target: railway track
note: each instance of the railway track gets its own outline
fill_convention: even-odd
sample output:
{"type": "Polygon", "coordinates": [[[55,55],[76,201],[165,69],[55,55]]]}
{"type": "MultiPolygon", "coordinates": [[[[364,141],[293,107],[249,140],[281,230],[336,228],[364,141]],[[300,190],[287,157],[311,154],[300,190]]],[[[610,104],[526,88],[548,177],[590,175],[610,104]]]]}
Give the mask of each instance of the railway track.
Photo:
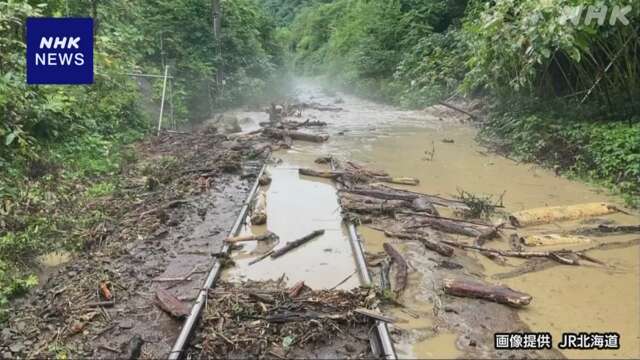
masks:
{"type": "MultiPolygon", "coordinates": [[[[222,271],[222,266],[220,260],[216,258],[201,288],[188,316],[183,325],[169,355],[169,360],[177,360],[182,358],[188,348],[189,342],[195,332],[207,298],[208,289],[215,287],[216,282],[219,278],[222,271]]],[[[376,357],[387,359],[397,359],[395,349],[389,334],[387,324],[381,321],[376,321],[375,331],[369,333],[369,340],[372,352],[376,357]]],[[[354,259],[359,275],[361,285],[369,285],[372,281],[368,270],[360,240],[354,224],[346,223],[354,259]]],[[[259,180],[267,168],[266,161],[261,167],[241,209],[237,218],[227,236],[237,236],[240,232],[247,216],[253,199],[259,187],[259,180]]],[[[230,251],[229,244],[225,244],[221,252],[228,255],[230,251]]]]}

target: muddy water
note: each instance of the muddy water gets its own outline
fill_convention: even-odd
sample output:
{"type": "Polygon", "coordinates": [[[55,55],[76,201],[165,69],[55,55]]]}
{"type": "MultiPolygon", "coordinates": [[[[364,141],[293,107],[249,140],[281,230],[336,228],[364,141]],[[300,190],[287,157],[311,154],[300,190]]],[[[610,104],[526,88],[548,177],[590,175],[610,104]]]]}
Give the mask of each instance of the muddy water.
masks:
{"type": "MultiPolygon", "coordinates": [[[[298,176],[295,169],[299,167],[312,167],[315,156],[328,154],[357,161],[387,170],[393,175],[417,177],[422,182],[411,190],[448,196],[457,194],[459,189],[474,193],[504,195],[505,212],[543,206],[565,205],[597,201],[618,202],[602,191],[555,175],[551,172],[533,165],[521,164],[489,153],[475,142],[476,129],[462,123],[464,116],[443,108],[433,108],[422,111],[400,111],[343,94],[326,93],[314,85],[301,84],[298,96],[302,101],[313,102],[344,108],[338,112],[306,111],[302,117],[329,122],[326,130],[331,136],[330,141],[321,145],[296,142],[292,150],[275,154],[284,161],[271,169],[274,182],[268,190],[269,221],[266,228],[279,234],[282,242],[294,239],[317,228],[327,228],[325,236],[275,261],[268,259],[249,267],[248,262],[274,245],[249,244],[234,257],[238,266],[226,276],[258,278],[276,278],[285,273],[289,281],[303,280],[313,287],[331,287],[355,270],[344,230],[341,226],[334,188],[328,183],[298,176]]],[[[520,312],[520,317],[533,331],[551,331],[556,346],[562,332],[617,332],[621,334],[621,349],[605,351],[561,351],[567,357],[594,358],[640,358],[640,248],[632,247],[618,250],[592,251],[593,256],[615,266],[612,270],[594,266],[555,266],[548,269],[500,281],[535,297],[532,304],[520,312]]],[[[419,245],[403,243],[397,245],[414,269],[410,274],[408,289],[401,299],[411,314],[400,312],[395,315],[405,321],[397,326],[405,330],[404,335],[395,339],[399,355],[403,357],[434,358],[454,358],[462,355],[457,345],[462,339],[440,327],[433,315],[433,304],[426,289],[435,285],[417,270],[429,256],[419,245]]],[[[510,258],[506,266],[500,266],[479,255],[476,272],[488,276],[509,271],[523,262],[510,258]]],[[[384,238],[379,232],[366,228],[360,228],[368,252],[381,252],[384,238]]],[[[567,231],[584,224],[569,222],[528,228],[520,234],[567,231]]],[[[616,214],[600,218],[622,224],[638,223],[638,216],[616,214]]],[[[254,125],[266,119],[266,114],[240,113],[254,125]]],[[[631,235],[597,238],[595,243],[631,239],[631,235]]],[[[509,248],[505,239],[488,244],[493,247],[509,248]]],[[[349,287],[358,283],[354,275],[343,287],[349,287]]],[[[260,232],[263,228],[245,230],[260,232]]]]}
{"type": "MultiPolygon", "coordinates": [[[[298,175],[297,168],[301,166],[311,166],[308,159],[293,152],[289,154],[279,154],[285,160],[279,165],[270,166],[268,170],[272,177],[272,183],[267,189],[267,210],[268,218],[266,226],[245,227],[244,233],[261,234],[267,229],[277,234],[281,238],[275,243],[245,243],[242,249],[234,253],[233,259],[237,265],[223,275],[229,279],[249,279],[256,280],[277,279],[284,275],[284,279],[291,284],[301,281],[315,289],[335,287],[341,281],[354,273],[356,269],[354,264],[346,231],[343,227],[334,187],[330,183],[298,175]],[[255,264],[248,263],[272,249],[282,247],[285,243],[302,237],[318,229],[325,229],[325,234],[276,259],[267,258],[255,264]]],[[[352,275],[340,288],[349,289],[358,285],[358,275],[352,275]]]]}

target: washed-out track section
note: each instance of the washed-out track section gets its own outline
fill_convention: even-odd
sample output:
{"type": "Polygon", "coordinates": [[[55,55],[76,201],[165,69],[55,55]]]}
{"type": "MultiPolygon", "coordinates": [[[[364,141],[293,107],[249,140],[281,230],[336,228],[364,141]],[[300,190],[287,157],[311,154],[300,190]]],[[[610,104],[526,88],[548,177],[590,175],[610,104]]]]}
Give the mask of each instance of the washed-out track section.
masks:
{"type": "MultiPolygon", "coordinates": [[[[193,336],[205,305],[209,289],[213,288],[222,271],[222,261],[216,257],[212,266],[202,286],[187,318],[184,323],[169,355],[169,360],[176,360],[181,359],[188,349],[188,343],[193,336]]],[[[370,333],[369,338],[372,352],[377,358],[392,359],[397,358],[387,325],[381,321],[376,321],[375,331],[370,333]]],[[[246,169],[254,168],[257,173],[255,180],[241,208],[237,218],[227,236],[237,236],[240,232],[250,209],[251,204],[259,187],[259,180],[268,165],[264,163],[246,163],[246,169]]],[[[365,259],[361,243],[354,224],[347,222],[349,237],[361,284],[368,285],[372,283],[365,259]]],[[[221,253],[228,255],[231,247],[225,243],[221,253]]]]}

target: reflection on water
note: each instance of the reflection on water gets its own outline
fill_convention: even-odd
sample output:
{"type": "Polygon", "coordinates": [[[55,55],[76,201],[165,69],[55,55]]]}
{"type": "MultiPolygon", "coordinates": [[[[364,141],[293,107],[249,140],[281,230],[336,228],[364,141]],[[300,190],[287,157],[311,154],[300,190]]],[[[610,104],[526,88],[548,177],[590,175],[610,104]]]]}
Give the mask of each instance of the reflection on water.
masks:
{"type": "MultiPolygon", "coordinates": [[[[245,243],[242,250],[235,253],[233,258],[236,264],[226,275],[230,278],[245,278],[255,280],[276,279],[285,274],[290,284],[300,281],[315,289],[333,287],[355,271],[355,265],[352,259],[351,250],[346,231],[343,227],[334,187],[329,183],[298,176],[297,166],[310,166],[294,156],[283,156],[288,160],[281,165],[269,168],[272,178],[272,182],[267,191],[267,208],[268,218],[266,226],[262,226],[245,229],[246,232],[262,233],[268,229],[280,237],[279,243],[263,243],[251,242],[245,243]],[[281,247],[287,242],[300,238],[318,229],[325,229],[325,234],[276,259],[267,258],[250,266],[250,261],[272,249],[281,247]]],[[[354,276],[339,287],[349,289],[358,285],[358,277],[354,276]]]]}

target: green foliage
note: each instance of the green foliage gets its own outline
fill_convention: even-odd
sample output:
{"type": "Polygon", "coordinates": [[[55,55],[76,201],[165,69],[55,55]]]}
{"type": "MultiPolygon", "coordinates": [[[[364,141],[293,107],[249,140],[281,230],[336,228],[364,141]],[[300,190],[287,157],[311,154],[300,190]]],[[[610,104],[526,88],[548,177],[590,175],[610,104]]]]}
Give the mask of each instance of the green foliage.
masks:
{"type": "Polygon", "coordinates": [[[262,0],[262,5],[270,15],[276,18],[276,22],[278,26],[287,26],[293,21],[297,14],[301,12],[305,8],[316,4],[332,2],[329,0],[262,0]]]}
{"type": "Polygon", "coordinates": [[[482,135],[499,144],[501,150],[511,152],[521,159],[528,161],[538,161],[583,178],[595,180],[614,189],[624,195],[630,206],[640,207],[640,125],[639,121],[621,122],[586,121],[581,119],[569,120],[571,118],[550,111],[536,112],[527,111],[512,111],[496,113],[483,128],[482,135]]]}
{"type": "MultiPolygon", "coordinates": [[[[284,61],[275,23],[254,0],[222,0],[222,37],[216,41],[213,31],[211,0],[158,0],[135,2],[124,0],[105,1],[87,0],[67,1],[0,1],[0,169],[0,305],[29,285],[23,275],[35,257],[45,252],[61,248],[75,249],[83,246],[88,229],[102,221],[110,210],[96,205],[99,199],[119,190],[116,175],[136,158],[124,145],[140,138],[148,123],[142,110],[143,95],[159,102],[162,81],[133,78],[124,74],[134,72],[160,74],[167,63],[173,77],[173,110],[179,119],[207,117],[215,110],[246,101],[261,94],[284,61]],[[94,56],[95,82],[92,86],[27,86],[25,79],[24,21],[30,16],[92,16],[95,22],[94,56]],[[214,77],[218,69],[223,69],[226,83],[219,87],[214,77]]],[[[172,162],[168,160],[159,163],[157,171],[171,171],[172,162]]]]}
{"type": "MultiPolygon", "coordinates": [[[[305,74],[325,74],[349,90],[410,107],[429,105],[455,94],[481,95],[497,105],[485,126],[484,134],[498,142],[504,151],[511,151],[526,160],[539,161],[565,169],[577,175],[609,184],[637,203],[639,183],[638,178],[638,114],[640,110],[640,58],[638,54],[640,39],[635,28],[640,11],[636,5],[628,16],[630,26],[566,21],[565,6],[584,6],[601,4],[596,0],[498,0],[494,1],[472,0],[336,0],[328,3],[317,3],[303,9],[291,24],[290,47],[294,52],[294,69],[305,74]],[[611,119],[631,119],[627,122],[616,122],[611,119]]],[[[625,0],[605,1],[608,6],[630,4],[625,0]]]]}
{"type": "Polygon", "coordinates": [[[362,1],[337,0],[327,4],[317,4],[302,11],[292,24],[291,48],[295,51],[294,66],[297,70],[306,73],[327,73],[350,89],[366,93],[380,99],[387,100],[411,106],[417,106],[431,103],[457,87],[465,72],[465,46],[456,30],[467,6],[467,0],[440,0],[436,1],[410,0],[385,1],[381,0],[362,1]]]}
{"type": "MultiPolygon", "coordinates": [[[[583,6],[604,4],[596,0],[568,0],[550,1],[528,0],[499,0],[494,2],[479,3],[466,19],[464,30],[469,48],[475,49],[468,59],[469,74],[465,78],[465,90],[486,89],[501,97],[510,96],[514,93],[524,96],[536,96],[544,99],[558,96],[581,97],[597,83],[589,99],[596,112],[612,115],[630,116],[640,111],[640,105],[636,100],[640,94],[640,84],[637,79],[640,68],[640,60],[637,55],[637,48],[640,44],[635,23],[639,17],[640,10],[636,5],[628,16],[630,25],[619,23],[598,25],[595,21],[588,25],[580,20],[577,25],[569,21],[564,7],[579,5],[583,6]]],[[[625,0],[606,1],[609,6],[623,6],[630,3],[625,0]]]]}

